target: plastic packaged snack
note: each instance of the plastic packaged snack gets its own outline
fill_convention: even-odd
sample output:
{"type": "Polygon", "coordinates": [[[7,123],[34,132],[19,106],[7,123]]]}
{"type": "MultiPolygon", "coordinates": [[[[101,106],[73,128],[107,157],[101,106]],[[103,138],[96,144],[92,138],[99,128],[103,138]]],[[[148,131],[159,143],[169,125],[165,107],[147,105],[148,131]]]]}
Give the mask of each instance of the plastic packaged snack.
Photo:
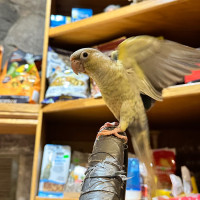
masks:
{"type": "Polygon", "coordinates": [[[139,161],[137,158],[128,158],[128,167],[127,178],[128,178],[126,186],[126,200],[142,199],[141,198],[141,193],[140,178],[139,161]]]}
{"type": "Polygon", "coordinates": [[[192,193],[192,188],[191,177],[190,172],[186,166],[182,166],[181,169],[182,178],[183,182],[183,186],[184,192],[185,194],[189,194],[192,193]]]}
{"type": "Polygon", "coordinates": [[[90,79],[90,83],[91,93],[91,97],[95,98],[99,98],[102,97],[100,90],[96,83],[93,79],[90,79]]]}
{"type": "Polygon", "coordinates": [[[43,156],[41,172],[39,185],[39,189],[38,196],[43,197],[63,197],[64,195],[64,189],[68,176],[71,157],[71,150],[70,146],[64,145],[60,145],[46,144],[44,148],[44,152],[43,156]]]}
{"type": "Polygon", "coordinates": [[[72,156],[70,168],[70,172],[69,175],[65,189],[65,194],[68,193],[80,193],[81,191],[82,181],[83,181],[85,177],[85,173],[87,169],[88,165],[88,158],[90,154],[89,153],[85,153],[77,151],[73,151],[72,156]]]}
{"type": "Polygon", "coordinates": [[[45,96],[45,100],[42,102],[47,104],[49,103],[53,103],[56,101],[62,101],[71,99],[84,98],[88,98],[89,96],[89,76],[85,74],[81,73],[83,74],[76,75],[73,71],[70,66],[69,55],[64,56],[60,56],[60,55],[50,48],[49,49],[48,53],[47,66],[47,76],[49,84],[49,88],[48,86],[45,96]]]}
{"type": "Polygon", "coordinates": [[[92,16],[93,15],[93,11],[92,9],[84,8],[72,8],[71,13],[71,18],[72,22],[78,21],[92,16]]]}
{"type": "Polygon", "coordinates": [[[0,73],[1,71],[2,62],[3,56],[3,46],[0,45],[0,73]]]}
{"type": "Polygon", "coordinates": [[[154,162],[155,170],[157,178],[158,183],[157,188],[160,189],[171,189],[171,181],[169,175],[171,174],[175,174],[176,167],[175,156],[175,149],[163,148],[165,149],[158,149],[152,150],[154,162]]]}
{"type": "Polygon", "coordinates": [[[176,197],[182,194],[183,192],[183,186],[182,181],[180,177],[173,174],[170,174],[170,178],[172,183],[172,194],[175,198],[176,197]]]}
{"type": "Polygon", "coordinates": [[[35,62],[39,60],[40,62],[42,58],[41,56],[35,56],[31,54],[22,51],[18,49],[18,50],[14,51],[8,61],[5,65],[2,73],[0,77],[0,102],[5,103],[38,103],[39,98],[40,84],[40,78],[35,62]]]}
{"type": "Polygon", "coordinates": [[[70,192],[76,193],[80,193],[81,191],[82,183],[85,177],[85,173],[87,169],[88,168],[78,165],[71,164],[70,169],[70,173],[68,178],[67,183],[65,187],[65,193],[72,193],[70,192]]]}

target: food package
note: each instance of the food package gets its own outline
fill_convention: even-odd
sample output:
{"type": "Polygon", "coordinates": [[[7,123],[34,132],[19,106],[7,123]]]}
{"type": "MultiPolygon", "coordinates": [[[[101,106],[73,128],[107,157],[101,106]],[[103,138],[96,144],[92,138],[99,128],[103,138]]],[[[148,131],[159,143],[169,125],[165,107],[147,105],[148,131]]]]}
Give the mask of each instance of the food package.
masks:
{"type": "Polygon", "coordinates": [[[71,13],[71,18],[72,22],[78,21],[92,16],[93,15],[93,11],[92,9],[84,8],[72,8],[71,13]]]}
{"type": "Polygon", "coordinates": [[[18,49],[11,54],[11,56],[8,61],[5,65],[2,73],[0,77],[0,102],[5,103],[38,103],[39,99],[40,83],[40,78],[37,67],[35,63],[37,60],[41,61],[42,57],[40,56],[35,56],[29,53],[26,53],[18,49]]]}
{"type": "Polygon", "coordinates": [[[141,191],[140,178],[139,161],[137,158],[128,158],[128,165],[127,176],[126,191],[126,200],[142,199],[141,198],[141,191]]]}
{"type": "Polygon", "coordinates": [[[170,176],[168,175],[173,174],[175,174],[176,167],[175,156],[175,149],[164,148],[162,149],[156,149],[152,151],[153,155],[155,170],[157,177],[158,184],[157,187],[159,189],[171,189],[172,184],[171,183],[170,176]]]}
{"type": "Polygon", "coordinates": [[[70,65],[70,55],[62,56],[64,55],[59,54],[52,49],[50,47],[48,52],[47,67],[47,76],[49,84],[49,88],[48,86],[45,96],[45,100],[43,102],[44,104],[53,103],[56,101],[61,101],[74,99],[81,98],[88,98],[89,96],[89,76],[85,74],[82,73],[78,75],[75,74],[72,69],[70,65]]]}
{"type": "Polygon", "coordinates": [[[38,196],[43,197],[63,197],[64,195],[64,189],[68,176],[71,157],[71,150],[70,146],[64,145],[60,145],[46,144],[44,148],[44,152],[43,157],[41,171],[38,196]]]}
{"type": "Polygon", "coordinates": [[[172,194],[175,198],[176,197],[180,195],[183,194],[183,184],[181,178],[179,176],[172,174],[170,174],[170,178],[172,183],[172,194]]]}
{"type": "Polygon", "coordinates": [[[72,156],[70,170],[70,172],[65,189],[65,194],[68,193],[80,193],[81,191],[81,189],[82,183],[85,177],[85,173],[87,169],[88,165],[88,158],[90,154],[77,151],[73,151],[72,156]]]}
{"type": "Polygon", "coordinates": [[[0,45],[0,71],[1,73],[1,69],[3,57],[3,46],[0,45]]]}
{"type": "Polygon", "coordinates": [[[91,93],[91,97],[96,99],[97,98],[103,97],[102,96],[99,88],[94,80],[90,78],[90,83],[91,93]]]}
{"type": "Polygon", "coordinates": [[[189,194],[192,193],[192,186],[191,177],[189,169],[185,166],[181,166],[181,171],[183,183],[183,187],[184,191],[185,194],[189,194]]]}
{"type": "Polygon", "coordinates": [[[200,194],[192,194],[188,196],[186,196],[182,195],[184,196],[172,197],[172,198],[165,196],[155,197],[151,199],[154,200],[200,200],[200,194]]]}
{"type": "Polygon", "coordinates": [[[50,27],[54,27],[61,26],[62,25],[71,23],[71,17],[70,16],[56,15],[51,15],[50,20],[50,27]]]}
{"type": "Polygon", "coordinates": [[[82,183],[85,177],[85,173],[87,169],[88,168],[78,165],[73,165],[73,163],[70,167],[70,172],[65,189],[65,193],[72,193],[70,192],[76,193],[80,193],[81,191],[82,183]]]}

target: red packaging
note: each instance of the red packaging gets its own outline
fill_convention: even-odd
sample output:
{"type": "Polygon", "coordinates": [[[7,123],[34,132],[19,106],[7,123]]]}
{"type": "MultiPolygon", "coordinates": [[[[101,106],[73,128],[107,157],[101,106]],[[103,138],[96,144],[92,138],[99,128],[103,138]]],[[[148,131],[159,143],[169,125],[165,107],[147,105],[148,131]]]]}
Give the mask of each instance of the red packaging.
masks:
{"type": "MultiPolygon", "coordinates": [[[[185,83],[192,82],[192,81],[196,81],[200,80],[200,70],[194,70],[196,71],[191,71],[193,72],[189,75],[186,75],[185,78],[185,83]]],[[[200,63],[196,64],[196,65],[200,66],[200,63]]]]}
{"type": "Polygon", "coordinates": [[[175,174],[176,167],[175,158],[175,149],[171,149],[165,148],[167,149],[161,149],[153,150],[153,155],[155,171],[157,176],[158,182],[158,189],[171,189],[172,184],[169,176],[171,174],[175,174]]]}

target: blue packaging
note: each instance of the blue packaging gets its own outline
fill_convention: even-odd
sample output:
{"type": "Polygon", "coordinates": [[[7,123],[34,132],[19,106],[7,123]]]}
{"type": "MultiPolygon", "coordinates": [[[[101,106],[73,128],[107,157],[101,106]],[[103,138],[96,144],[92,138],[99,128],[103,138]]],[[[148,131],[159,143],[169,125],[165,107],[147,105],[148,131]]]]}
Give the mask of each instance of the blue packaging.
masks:
{"type": "Polygon", "coordinates": [[[136,158],[128,158],[128,171],[127,175],[128,179],[127,181],[126,190],[135,190],[139,191],[141,190],[140,187],[140,177],[139,164],[139,160],[136,158]]]}
{"type": "Polygon", "coordinates": [[[80,8],[72,8],[71,14],[72,22],[78,21],[92,16],[93,15],[93,11],[92,9],[80,8]]]}
{"type": "Polygon", "coordinates": [[[54,27],[70,23],[71,21],[71,17],[59,15],[51,15],[50,20],[50,27],[54,27]]]}

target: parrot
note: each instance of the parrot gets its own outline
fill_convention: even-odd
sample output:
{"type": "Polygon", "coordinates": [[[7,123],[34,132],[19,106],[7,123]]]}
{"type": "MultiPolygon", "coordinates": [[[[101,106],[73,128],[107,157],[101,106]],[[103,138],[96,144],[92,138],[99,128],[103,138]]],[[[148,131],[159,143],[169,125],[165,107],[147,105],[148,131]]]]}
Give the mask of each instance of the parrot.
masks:
{"type": "Polygon", "coordinates": [[[94,48],[84,48],[76,50],[70,57],[71,66],[75,74],[86,73],[95,81],[101,92],[104,101],[119,123],[115,129],[111,130],[103,130],[96,136],[105,135],[114,135],[127,141],[127,137],[118,134],[127,130],[129,132],[135,153],[139,160],[145,165],[148,175],[148,179],[147,181],[150,186],[150,190],[154,190],[156,186],[154,177],[155,177],[152,165],[153,161],[150,144],[148,120],[144,104],[143,103],[141,95],[144,95],[155,101],[162,101],[162,90],[167,87],[183,81],[185,75],[190,74],[193,70],[197,70],[200,68],[196,65],[200,60],[200,51],[194,48],[169,40],[147,35],[141,35],[128,38],[119,44],[116,50],[112,52],[111,57],[108,56],[94,48]]]}

